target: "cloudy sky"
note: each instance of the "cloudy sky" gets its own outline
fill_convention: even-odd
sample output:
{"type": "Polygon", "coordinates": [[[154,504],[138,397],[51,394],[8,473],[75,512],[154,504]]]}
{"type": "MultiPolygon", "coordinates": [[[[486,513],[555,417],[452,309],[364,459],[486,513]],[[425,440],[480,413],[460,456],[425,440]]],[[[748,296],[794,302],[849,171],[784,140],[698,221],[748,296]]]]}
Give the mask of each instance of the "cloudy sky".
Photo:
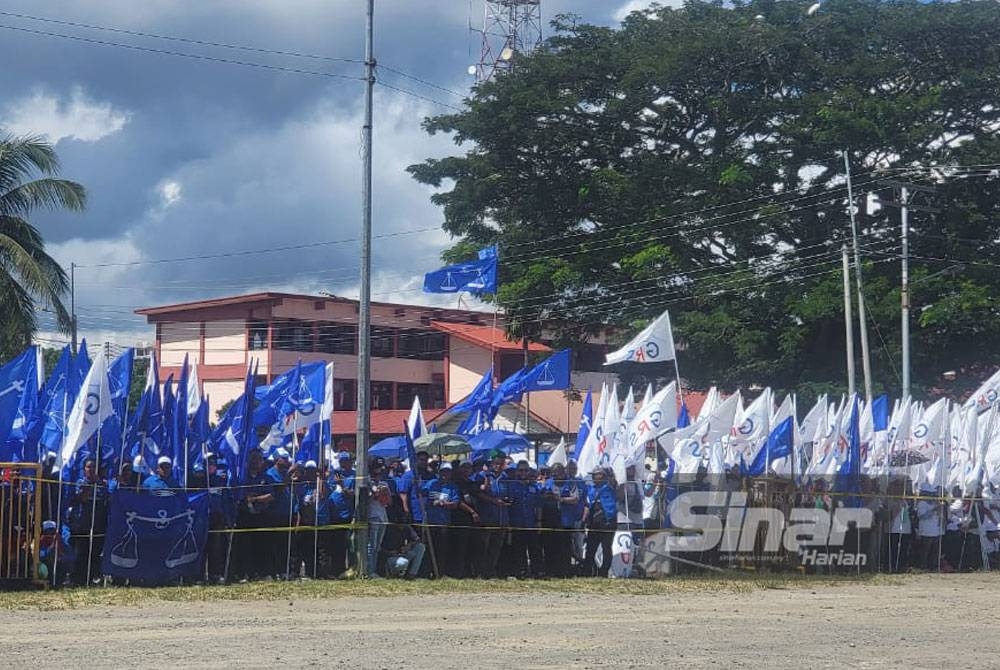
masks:
{"type": "MultiPolygon", "coordinates": [[[[364,1],[353,0],[0,0],[0,127],[15,133],[43,134],[56,144],[65,176],[85,184],[90,195],[85,214],[42,213],[35,217],[53,255],[67,267],[76,262],[77,302],[82,332],[94,340],[111,339],[125,345],[151,336],[133,310],[138,307],[270,289],[357,295],[360,211],[360,133],[363,85],[361,81],[363,51],[364,1]],[[141,36],[137,32],[316,55],[347,61],[296,57],[141,36]],[[169,55],[166,51],[265,65],[257,67],[169,55]],[[228,257],[192,260],[172,260],[226,253],[228,257]],[[278,248],[329,242],[303,250],[278,248]],[[305,69],[313,74],[269,68],[305,69]]],[[[479,43],[467,24],[481,25],[483,0],[376,0],[376,56],[380,64],[437,84],[437,89],[382,69],[379,80],[431,99],[426,100],[383,87],[376,89],[374,185],[373,299],[428,303],[419,289],[421,273],[433,268],[449,239],[440,229],[441,212],[429,202],[430,190],[414,182],[403,170],[407,165],[457,150],[447,137],[425,135],[419,120],[461,103],[461,94],[472,84],[466,68],[477,58],[479,43]]],[[[569,10],[594,23],[613,24],[629,11],[650,4],[641,0],[543,0],[543,20],[569,10]]]]}

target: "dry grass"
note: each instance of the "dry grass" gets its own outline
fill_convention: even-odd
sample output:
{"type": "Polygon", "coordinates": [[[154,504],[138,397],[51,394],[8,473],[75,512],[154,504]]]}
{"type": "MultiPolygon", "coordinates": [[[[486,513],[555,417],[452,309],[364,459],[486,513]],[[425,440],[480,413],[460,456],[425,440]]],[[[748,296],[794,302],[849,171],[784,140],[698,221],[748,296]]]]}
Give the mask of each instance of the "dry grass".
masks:
{"type": "Polygon", "coordinates": [[[902,584],[902,578],[880,575],[858,576],[835,576],[751,574],[730,574],[723,576],[686,576],[657,580],[619,580],[599,579],[486,581],[476,580],[358,580],[279,582],[259,582],[221,586],[190,586],[147,588],[136,587],[78,588],[60,590],[11,592],[0,593],[0,610],[30,610],[45,611],[114,606],[139,606],[156,602],[267,601],[326,598],[333,599],[352,597],[387,597],[449,593],[466,594],[502,594],[538,592],[601,596],[632,595],[664,595],[697,592],[724,592],[741,593],[764,589],[806,588],[861,583],[883,586],[902,584]]]}

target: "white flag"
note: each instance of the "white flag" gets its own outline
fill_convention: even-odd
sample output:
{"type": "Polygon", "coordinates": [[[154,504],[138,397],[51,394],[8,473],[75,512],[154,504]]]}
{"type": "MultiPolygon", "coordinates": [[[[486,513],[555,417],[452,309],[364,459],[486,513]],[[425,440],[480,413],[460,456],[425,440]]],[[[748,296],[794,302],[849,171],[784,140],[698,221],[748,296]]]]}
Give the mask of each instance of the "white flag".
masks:
{"type": "Polygon", "coordinates": [[[406,425],[411,439],[415,440],[423,435],[427,434],[427,428],[425,423],[419,398],[419,396],[415,396],[406,425]]]}
{"type": "Polygon", "coordinates": [[[913,427],[912,434],[912,446],[915,450],[933,460],[938,454],[938,449],[942,442],[942,435],[947,435],[948,425],[947,399],[943,398],[926,408],[920,418],[913,427]]]}
{"type": "Polygon", "coordinates": [[[706,467],[709,475],[716,476],[725,474],[725,446],[724,442],[728,441],[738,412],[742,406],[742,397],[738,390],[737,392],[722,402],[708,415],[699,421],[707,421],[708,426],[702,438],[703,445],[702,456],[708,450],[706,467]]]}
{"type": "Polygon", "coordinates": [[[614,463],[616,455],[616,447],[615,436],[618,430],[620,421],[620,411],[617,393],[617,383],[611,389],[605,409],[602,425],[602,431],[597,446],[597,465],[604,467],[610,467],[614,463]]]}
{"type": "Polygon", "coordinates": [[[565,439],[561,439],[560,442],[551,453],[546,464],[550,467],[554,467],[556,464],[565,466],[568,462],[565,439]]]}
{"type": "Polygon", "coordinates": [[[605,365],[609,365],[627,361],[639,363],[655,363],[674,360],[675,353],[669,314],[666,310],[662,315],[650,324],[626,345],[618,350],[607,355],[605,365]]]}
{"type": "Polygon", "coordinates": [[[592,472],[594,468],[598,466],[599,458],[597,448],[603,437],[603,423],[607,402],[608,390],[606,384],[602,386],[596,412],[592,415],[592,424],[586,440],[580,451],[577,465],[579,475],[584,477],[592,472]]]}
{"type": "Polygon", "coordinates": [[[796,435],[795,424],[796,420],[795,399],[793,395],[789,394],[784,399],[771,418],[771,426],[776,429],[784,421],[789,418],[792,418],[793,433],[792,438],[793,442],[791,454],[774,460],[769,465],[776,475],[789,478],[793,475],[793,461],[796,451],[796,435]]]}
{"type": "Polygon", "coordinates": [[[59,463],[61,467],[65,467],[79,448],[96,433],[104,420],[113,415],[113,410],[107,373],[107,361],[103,355],[98,355],[92,364],[67,420],[66,435],[61,449],[59,463]]]}
{"type": "Polygon", "coordinates": [[[190,365],[190,372],[187,385],[187,412],[189,417],[195,415],[201,404],[201,391],[199,381],[197,374],[198,364],[195,362],[190,365]]]}
{"type": "Polygon", "coordinates": [[[744,411],[734,424],[731,434],[730,445],[731,449],[729,465],[739,465],[741,457],[748,466],[754,459],[758,450],[766,443],[770,430],[770,420],[772,405],[771,388],[766,388],[744,411]]]}
{"type": "Polygon", "coordinates": [[[721,400],[721,397],[716,386],[712,386],[707,393],[704,401],[697,415],[697,419],[701,419],[710,415],[718,406],[721,400]]]}
{"type": "Polygon", "coordinates": [[[642,462],[645,452],[646,444],[650,441],[656,440],[666,433],[676,429],[677,417],[677,388],[675,382],[670,382],[667,386],[653,396],[650,402],[643,406],[631,421],[627,430],[627,442],[625,446],[625,465],[636,465],[642,462]]]}
{"type": "Polygon", "coordinates": [[[998,370],[975,391],[965,403],[964,407],[975,407],[978,413],[983,413],[992,407],[996,402],[1000,393],[1000,370],[998,370]]]}

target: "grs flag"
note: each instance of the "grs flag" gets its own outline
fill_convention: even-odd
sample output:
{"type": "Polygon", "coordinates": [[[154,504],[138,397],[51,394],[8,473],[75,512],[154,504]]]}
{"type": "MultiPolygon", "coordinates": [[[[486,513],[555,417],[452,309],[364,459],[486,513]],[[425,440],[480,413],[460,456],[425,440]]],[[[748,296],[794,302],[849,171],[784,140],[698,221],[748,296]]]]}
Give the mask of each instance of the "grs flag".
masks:
{"type": "Polygon", "coordinates": [[[498,259],[496,245],[482,249],[478,253],[478,258],[473,261],[447,266],[424,275],[423,291],[429,293],[456,293],[465,291],[475,295],[496,293],[498,285],[498,259]]]}
{"type": "Polygon", "coordinates": [[[651,323],[626,345],[618,350],[607,355],[605,365],[610,365],[623,362],[646,363],[656,363],[675,360],[675,353],[669,311],[665,312],[651,323]]]}
{"type": "Polygon", "coordinates": [[[208,531],[208,493],[188,495],[182,492],[157,491],[152,494],[132,492],[119,489],[111,497],[102,567],[104,573],[113,577],[129,579],[133,584],[152,585],[164,585],[183,577],[195,578],[203,574],[203,564],[208,531]]]}

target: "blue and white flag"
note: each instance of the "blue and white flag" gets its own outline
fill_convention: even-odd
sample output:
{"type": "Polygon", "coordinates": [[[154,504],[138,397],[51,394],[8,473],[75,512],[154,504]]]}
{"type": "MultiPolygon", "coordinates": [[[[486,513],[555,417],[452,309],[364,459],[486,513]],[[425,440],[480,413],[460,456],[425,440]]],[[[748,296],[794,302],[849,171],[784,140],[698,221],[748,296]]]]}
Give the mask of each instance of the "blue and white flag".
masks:
{"type": "Polygon", "coordinates": [[[498,258],[496,246],[492,246],[480,250],[477,259],[473,261],[447,266],[438,270],[425,274],[423,288],[424,292],[431,293],[450,293],[467,292],[476,295],[496,293],[498,285],[498,258]]]}
{"type": "Polygon", "coordinates": [[[969,397],[964,406],[967,407],[974,407],[978,413],[982,414],[991,408],[997,401],[1000,396],[1000,369],[989,378],[969,397]]]}
{"type": "Polygon", "coordinates": [[[64,467],[69,465],[77,450],[97,432],[103,422],[114,413],[108,377],[108,364],[105,356],[98,356],[91,366],[70,412],[66,427],[66,435],[59,453],[59,466],[64,467]]]}
{"type": "Polygon", "coordinates": [[[493,376],[494,368],[491,366],[474,388],[467,396],[450,408],[452,412],[467,411],[472,412],[477,409],[488,409],[493,393],[493,376]]]}
{"type": "Polygon", "coordinates": [[[427,428],[419,398],[419,396],[414,396],[414,400],[410,413],[406,422],[407,432],[410,439],[414,441],[427,433],[427,428]]]}
{"type": "Polygon", "coordinates": [[[791,455],[793,450],[794,430],[794,417],[789,416],[782,420],[770,433],[764,447],[758,451],[753,460],[748,466],[741,462],[741,472],[743,476],[758,477],[765,475],[771,462],[791,455]]]}
{"type": "Polygon", "coordinates": [[[241,485],[246,479],[246,469],[250,451],[258,446],[256,431],[254,427],[253,408],[255,389],[256,369],[248,370],[243,393],[231,406],[220,422],[214,437],[217,445],[216,452],[226,457],[230,468],[232,485],[241,485]]]}
{"type": "Polygon", "coordinates": [[[303,429],[307,429],[313,425],[330,418],[330,413],[325,414],[323,409],[327,404],[327,381],[330,380],[330,389],[332,394],[332,363],[317,365],[310,365],[308,372],[302,372],[301,366],[295,390],[291,389],[288,396],[286,409],[291,410],[285,420],[284,434],[291,434],[303,429]]]}
{"type": "Polygon", "coordinates": [[[25,419],[19,412],[23,398],[27,393],[37,397],[37,355],[35,347],[30,347],[16,358],[0,368],[0,445],[4,445],[14,426],[20,416],[22,427],[25,419]]]}
{"type": "Polygon", "coordinates": [[[523,392],[554,390],[562,390],[570,388],[570,369],[571,349],[565,349],[550,356],[529,370],[523,378],[522,387],[523,392]]]}
{"type": "Polygon", "coordinates": [[[168,490],[138,493],[118,489],[111,496],[102,565],[103,573],[113,577],[129,579],[131,583],[150,586],[170,584],[183,577],[194,578],[202,576],[208,531],[209,502],[207,493],[187,494],[168,490]]]}
{"type": "Polygon", "coordinates": [[[39,462],[46,452],[57,452],[61,446],[67,417],[74,398],[69,397],[69,383],[72,367],[72,354],[68,344],[63,350],[53,371],[46,382],[43,392],[43,401],[42,412],[32,429],[32,433],[37,433],[39,442],[39,462]]]}
{"type": "Polygon", "coordinates": [[[593,411],[592,390],[589,388],[587,394],[584,400],[573,459],[578,462],[583,448],[587,441],[593,425],[594,416],[593,411]]]}
{"type": "Polygon", "coordinates": [[[494,420],[499,411],[500,407],[508,403],[515,403],[520,402],[523,394],[523,381],[527,372],[527,368],[522,368],[500,383],[493,392],[488,413],[487,420],[490,424],[494,420]]]}

